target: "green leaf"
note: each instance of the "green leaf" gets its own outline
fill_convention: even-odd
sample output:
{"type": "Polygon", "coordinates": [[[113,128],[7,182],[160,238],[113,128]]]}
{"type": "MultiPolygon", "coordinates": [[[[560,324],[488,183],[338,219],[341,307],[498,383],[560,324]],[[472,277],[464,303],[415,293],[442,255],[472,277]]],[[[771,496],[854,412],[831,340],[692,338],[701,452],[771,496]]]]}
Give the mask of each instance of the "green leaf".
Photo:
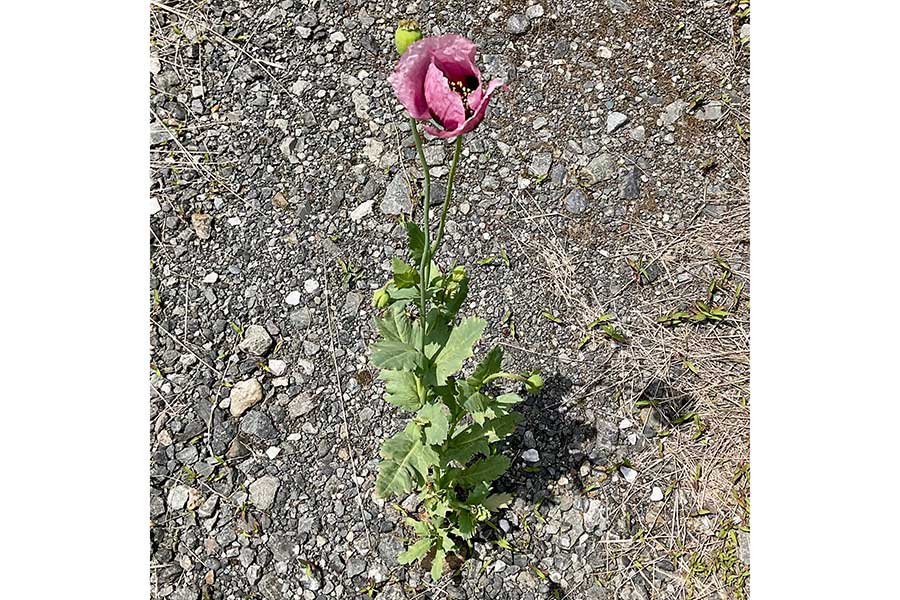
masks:
{"type": "Polygon", "coordinates": [[[491,512],[495,512],[502,508],[506,507],[511,502],[512,498],[511,494],[505,493],[498,494],[493,494],[483,501],[483,505],[491,512]]]}
{"type": "Polygon", "coordinates": [[[387,340],[382,339],[372,345],[371,361],[373,365],[381,369],[413,371],[420,366],[422,355],[416,347],[406,342],[387,340]]]}
{"type": "Polygon", "coordinates": [[[601,324],[610,321],[614,316],[610,314],[604,314],[599,317],[593,321],[587,326],[587,330],[592,330],[601,324]]]}
{"type": "MultiPolygon", "coordinates": [[[[376,318],[375,322],[378,329],[382,336],[387,340],[407,342],[411,342],[412,324],[403,309],[393,306],[380,318],[376,318]]],[[[391,294],[392,298],[395,295],[391,294]]]]}
{"type": "Polygon", "coordinates": [[[447,314],[454,316],[458,313],[461,306],[468,294],[468,284],[469,280],[468,276],[464,276],[458,283],[458,287],[451,297],[446,300],[444,309],[447,314]]]}
{"type": "Polygon", "coordinates": [[[421,439],[421,429],[414,423],[410,423],[404,430],[385,441],[381,448],[380,453],[383,459],[376,482],[376,495],[380,498],[385,498],[393,494],[403,494],[412,491],[416,483],[422,481],[428,474],[430,466],[437,464],[439,458],[430,447],[423,445],[421,439]]]}
{"type": "Polygon", "coordinates": [[[404,225],[406,229],[408,237],[408,244],[412,260],[415,265],[420,265],[422,260],[422,256],[425,246],[425,236],[418,224],[413,221],[406,221],[404,225]]]}
{"type": "Polygon", "coordinates": [[[549,311],[545,311],[541,314],[545,319],[558,324],[564,324],[563,320],[551,312],[549,311]]]}
{"type": "Polygon", "coordinates": [[[466,381],[469,385],[477,391],[484,385],[484,380],[491,375],[500,372],[503,355],[503,348],[495,345],[478,365],[470,377],[466,381]]]}
{"type": "Polygon", "coordinates": [[[502,455],[494,455],[477,462],[463,470],[458,477],[458,482],[467,487],[482,482],[492,482],[501,476],[509,468],[510,462],[508,458],[502,455]]]}
{"type": "Polygon", "coordinates": [[[437,445],[444,443],[448,433],[449,424],[445,406],[440,403],[433,403],[424,405],[419,411],[417,415],[428,423],[424,428],[427,444],[437,445]]]}
{"type": "Polygon", "coordinates": [[[436,583],[441,577],[443,570],[445,558],[445,551],[442,549],[438,549],[435,553],[435,555],[432,561],[431,576],[436,583]]]}
{"type": "Polygon", "coordinates": [[[432,541],[429,537],[418,541],[411,546],[397,557],[397,560],[400,565],[405,565],[413,562],[419,559],[427,553],[432,548],[432,541]]]}
{"type": "Polygon", "coordinates": [[[482,334],[487,323],[482,318],[470,317],[461,321],[451,332],[443,349],[434,359],[436,385],[445,385],[448,376],[455,374],[461,369],[465,360],[473,355],[473,347],[482,334]]]}
{"type": "Polygon", "coordinates": [[[394,275],[394,283],[400,289],[413,287],[419,283],[419,271],[395,256],[392,260],[392,267],[394,275]]]}
{"type": "Polygon", "coordinates": [[[480,453],[487,455],[489,451],[486,434],[482,425],[473,424],[462,430],[458,430],[457,434],[453,436],[447,445],[442,457],[443,464],[446,465],[449,461],[454,460],[462,464],[468,462],[475,454],[480,453]]]}
{"type": "Polygon", "coordinates": [[[403,409],[412,411],[417,410],[421,407],[421,398],[418,391],[415,375],[409,371],[403,371],[384,369],[379,373],[379,378],[386,382],[385,389],[386,393],[385,397],[386,401],[403,409]]]}
{"type": "Polygon", "coordinates": [[[465,539],[471,538],[475,530],[475,524],[473,516],[469,511],[463,510],[458,514],[458,531],[461,537],[465,539]]]}

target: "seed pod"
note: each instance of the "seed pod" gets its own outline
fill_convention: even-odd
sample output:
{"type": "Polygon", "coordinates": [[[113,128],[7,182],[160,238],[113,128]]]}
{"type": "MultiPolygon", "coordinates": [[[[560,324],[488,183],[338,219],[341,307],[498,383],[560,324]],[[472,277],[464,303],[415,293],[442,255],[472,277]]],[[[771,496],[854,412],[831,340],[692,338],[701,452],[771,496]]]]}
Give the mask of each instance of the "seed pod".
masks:
{"type": "Polygon", "coordinates": [[[402,55],[411,44],[419,40],[423,37],[420,27],[416,21],[411,19],[400,21],[395,32],[395,44],[398,54],[402,55]]]}

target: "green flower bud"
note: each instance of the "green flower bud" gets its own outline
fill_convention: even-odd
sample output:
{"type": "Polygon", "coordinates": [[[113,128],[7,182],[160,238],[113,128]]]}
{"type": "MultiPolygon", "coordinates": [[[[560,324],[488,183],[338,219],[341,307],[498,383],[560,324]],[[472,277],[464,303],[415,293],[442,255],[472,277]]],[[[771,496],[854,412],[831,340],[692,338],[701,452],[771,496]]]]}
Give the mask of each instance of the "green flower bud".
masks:
{"type": "Polygon", "coordinates": [[[455,282],[461,282],[466,276],[466,269],[462,266],[455,266],[451,274],[451,280],[455,282]]]}
{"type": "Polygon", "coordinates": [[[423,37],[419,24],[414,20],[409,19],[400,21],[395,32],[395,44],[398,54],[402,56],[409,46],[423,37]]]}
{"type": "Polygon", "coordinates": [[[526,385],[529,393],[534,394],[539,393],[544,383],[543,379],[538,372],[534,372],[527,378],[526,385]]]}
{"type": "Polygon", "coordinates": [[[376,308],[384,308],[388,305],[390,301],[390,297],[384,288],[380,288],[374,292],[372,300],[372,306],[376,308]]]}

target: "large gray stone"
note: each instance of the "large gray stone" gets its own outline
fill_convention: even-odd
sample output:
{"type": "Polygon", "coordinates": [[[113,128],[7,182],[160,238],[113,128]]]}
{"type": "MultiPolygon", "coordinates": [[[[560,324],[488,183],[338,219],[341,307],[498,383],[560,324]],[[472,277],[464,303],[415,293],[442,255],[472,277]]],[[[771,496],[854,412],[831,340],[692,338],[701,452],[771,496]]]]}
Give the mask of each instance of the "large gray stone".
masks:
{"type": "Polygon", "coordinates": [[[250,325],[245,329],[243,340],[239,343],[238,348],[243,351],[258,356],[262,356],[269,350],[272,345],[273,341],[267,330],[262,325],[250,325]]]}
{"type": "Polygon", "coordinates": [[[405,179],[402,172],[398,172],[387,186],[382,202],[380,205],[380,209],[383,214],[390,215],[397,215],[409,213],[412,209],[412,205],[409,186],[405,179]]]}
{"type": "Polygon", "coordinates": [[[273,503],[280,484],[279,480],[272,475],[266,475],[259,478],[249,485],[249,499],[252,504],[263,510],[269,509],[273,503]]]}

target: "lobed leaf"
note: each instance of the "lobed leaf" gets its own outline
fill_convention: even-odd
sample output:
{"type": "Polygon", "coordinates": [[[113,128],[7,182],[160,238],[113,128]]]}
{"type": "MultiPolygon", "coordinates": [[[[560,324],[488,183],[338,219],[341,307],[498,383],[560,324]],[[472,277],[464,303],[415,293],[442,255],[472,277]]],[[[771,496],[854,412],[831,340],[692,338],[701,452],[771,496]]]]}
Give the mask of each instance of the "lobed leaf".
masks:
{"type": "Polygon", "coordinates": [[[432,540],[429,538],[419,540],[398,556],[397,560],[400,565],[405,565],[413,562],[424,556],[432,547],[432,540]]]}
{"type": "Polygon", "coordinates": [[[439,459],[436,453],[429,447],[423,444],[421,438],[421,429],[414,423],[410,423],[404,430],[385,441],[381,448],[380,453],[383,459],[380,465],[379,473],[376,483],[376,497],[385,498],[393,494],[403,494],[412,491],[416,484],[424,480],[428,475],[429,468],[437,463],[439,459]]]}
{"type": "Polygon", "coordinates": [[[406,221],[404,225],[407,231],[408,243],[412,260],[415,265],[420,265],[425,246],[425,237],[421,228],[413,221],[406,221]]]}
{"type": "Polygon", "coordinates": [[[468,487],[481,482],[492,482],[501,476],[510,467],[510,462],[508,458],[502,455],[494,455],[476,462],[462,471],[457,479],[461,485],[468,487]]]}
{"type": "Polygon", "coordinates": [[[386,401],[403,409],[413,411],[418,410],[421,406],[422,401],[418,390],[416,377],[411,371],[384,369],[380,372],[379,377],[386,382],[385,389],[385,397],[386,401]]]}
{"type": "Polygon", "coordinates": [[[426,440],[428,444],[437,445],[443,444],[446,439],[448,433],[449,423],[446,408],[442,403],[431,403],[424,406],[418,411],[418,416],[423,419],[428,423],[424,428],[426,440]]]}
{"type": "Polygon", "coordinates": [[[438,581],[441,577],[443,570],[445,559],[445,551],[440,548],[436,550],[435,555],[432,561],[431,574],[433,581],[438,581]]]}
{"type": "Polygon", "coordinates": [[[372,352],[371,359],[372,364],[378,368],[392,370],[413,371],[420,366],[422,356],[419,349],[409,343],[400,341],[382,339],[374,343],[371,348],[372,352]]]}
{"type": "Polygon", "coordinates": [[[466,382],[477,391],[483,386],[486,378],[501,371],[501,366],[503,355],[503,349],[499,346],[494,346],[488,353],[475,369],[470,377],[467,378],[466,382]]]}
{"type": "Polygon", "coordinates": [[[473,347],[482,334],[487,323],[482,319],[475,317],[470,317],[461,321],[450,333],[445,346],[434,359],[436,385],[445,385],[448,376],[453,375],[459,371],[466,359],[473,355],[473,347]]]}

